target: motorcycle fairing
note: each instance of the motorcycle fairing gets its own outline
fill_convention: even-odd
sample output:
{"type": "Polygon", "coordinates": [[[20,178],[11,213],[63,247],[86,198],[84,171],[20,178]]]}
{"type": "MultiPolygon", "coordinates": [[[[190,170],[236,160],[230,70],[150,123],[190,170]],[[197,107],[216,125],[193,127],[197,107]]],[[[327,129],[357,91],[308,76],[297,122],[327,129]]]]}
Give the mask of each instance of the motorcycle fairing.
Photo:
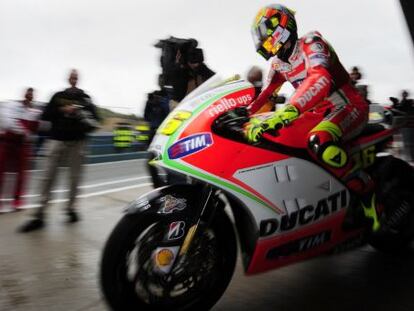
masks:
{"type": "Polygon", "coordinates": [[[302,227],[300,230],[293,231],[277,235],[268,239],[263,239],[259,240],[249,265],[246,270],[247,275],[252,275],[287,265],[331,251],[335,246],[348,240],[353,239],[361,234],[362,230],[357,230],[346,232],[342,230],[342,224],[346,213],[346,209],[341,209],[340,211],[314,225],[302,227]]]}
{"type": "MultiPolygon", "coordinates": [[[[332,203],[333,207],[329,206],[329,212],[325,211],[318,211],[322,215],[314,216],[313,221],[319,221],[326,216],[329,216],[348,206],[349,200],[349,193],[342,183],[325,171],[313,163],[297,158],[290,158],[282,160],[264,165],[248,167],[235,171],[233,177],[242,184],[252,188],[278,207],[284,212],[274,217],[280,222],[284,215],[290,215],[303,209],[310,206],[318,207],[318,203],[325,198],[332,197],[328,204],[332,203]],[[337,197],[335,197],[335,203],[333,196],[341,193],[345,191],[340,203],[337,202],[337,197]]],[[[298,222],[295,226],[291,226],[288,230],[296,230],[300,225],[298,222]]],[[[282,227],[279,227],[273,234],[279,234],[282,227]]],[[[307,214],[312,213],[308,209],[307,214]]],[[[257,226],[260,227],[260,221],[257,226]]],[[[319,209],[325,208],[320,206],[319,209]]]]}
{"type": "MultiPolygon", "coordinates": [[[[187,103],[182,104],[176,109],[191,112],[191,117],[169,136],[157,135],[150,149],[157,151],[160,156],[159,164],[171,170],[177,171],[214,185],[232,194],[247,208],[254,219],[257,227],[262,229],[264,222],[271,220],[278,224],[277,230],[267,232],[259,238],[248,262],[247,271],[252,274],[314,256],[330,249],[334,246],[358,235],[358,230],[348,233],[341,230],[340,225],[343,221],[349,202],[349,193],[341,183],[326,170],[307,160],[292,157],[291,155],[250,145],[220,136],[211,131],[212,123],[217,115],[236,107],[245,105],[253,93],[253,89],[241,81],[218,88],[194,98],[187,103]],[[185,142],[187,150],[174,159],[170,159],[168,151],[176,142],[194,136],[195,141],[185,142]],[[332,198],[343,193],[346,197],[346,203],[335,209],[325,204],[332,198]],[[199,139],[205,133],[211,134],[211,141],[199,139]],[[299,173],[307,177],[302,182],[294,177],[299,173]],[[295,194],[289,198],[288,193],[293,190],[295,194]],[[319,214],[309,219],[310,213],[319,214]],[[307,220],[301,223],[299,217],[307,220]],[[194,152],[186,152],[201,147],[194,152]]],[[[309,123],[296,128],[292,126],[287,127],[283,135],[275,136],[281,146],[285,144],[290,148],[304,150],[306,143],[303,133],[311,124],[320,121],[309,114],[309,123]]]]}

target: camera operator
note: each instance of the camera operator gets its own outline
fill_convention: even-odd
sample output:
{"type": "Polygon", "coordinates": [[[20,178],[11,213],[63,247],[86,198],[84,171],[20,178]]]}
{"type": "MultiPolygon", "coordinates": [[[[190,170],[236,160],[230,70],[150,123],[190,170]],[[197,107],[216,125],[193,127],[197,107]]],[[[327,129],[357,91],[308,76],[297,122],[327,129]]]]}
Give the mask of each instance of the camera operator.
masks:
{"type": "Polygon", "coordinates": [[[183,39],[172,37],[166,40],[160,40],[155,46],[162,49],[161,63],[162,71],[162,75],[164,79],[163,83],[166,87],[170,86],[172,89],[172,100],[178,103],[188,94],[208,79],[215,74],[212,70],[208,68],[204,62],[204,57],[202,49],[197,48],[198,42],[194,39],[183,39]]]}
{"type": "Polygon", "coordinates": [[[189,94],[192,91],[215,74],[212,70],[208,68],[204,62],[204,57],[203,52],[200,48],[196,48],[189,51],[188,54],[186,66],[183,67],[186,68],[187,80],[187,86],[185,95],[189,94]]]}

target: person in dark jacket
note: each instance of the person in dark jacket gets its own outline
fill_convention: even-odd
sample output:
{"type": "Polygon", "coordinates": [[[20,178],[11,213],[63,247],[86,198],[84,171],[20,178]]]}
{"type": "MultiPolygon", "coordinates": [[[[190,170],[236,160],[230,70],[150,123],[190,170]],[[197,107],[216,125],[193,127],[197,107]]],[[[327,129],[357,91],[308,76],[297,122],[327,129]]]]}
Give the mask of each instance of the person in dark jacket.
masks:
{"type": "Polygon", "coordinates": [[[401,100],[399,101],[395,107],[396,108],[402,111],[411,115],[414,113],[414,100],[409,98],[409,94],[407,90],[403,90],[401,94],[401,100]]]}
{"type": "Polygon", "coordinates": [[[150,127],[150,136],[149,141],[151,141],[157,129],[170,112],[169,107],[169,97],[165,92],[161,91],[155,91],[148,94],[148,96],[144,112],[144,119],[149,123],[150,127]]]}
{"type": "Polygon", "coordinates": [[[51,141],[51,146],[50,153],[46,161],[47,165],[44,180],[41,188],[41,205],[36,211],[33,219],[24,224],[20,229],[21,232],[26,232],[38,229],[44,226],[44,213],[51,196],[51,190],[53,185],[58,171],[58,167],[67,162],[69,167],[70,181],[69,185],[70,189],[69,198],[66,210],[68,218],[68,222],[76,222],[80,219],[75,208],[75,204],[78,188],[82,173],[82,164],[88,134],[97,128],[99,119],[96,108],[91,99],[83,90],[77,88],[78,76],[77,70],[72,70],[69,76],[69,80],[70,87],[53,95],[50,101],[46,106],[41,117],[42,120],[50,122],[51,128],[49,134],[51,141]]]}
{"type": "MultiPolygon", "coordinates": [[[[174,76],[173,83],[173,101],[178,103],[187,95],[215,74],[204,62],[204,57],[202,49],[198,48],[195,48],[187,52],[186,58],[184,61],[180,50],[178,50],[176,57],[176,66],[173,72],[172,76],[174,76]]],[[[175,108],[173,104],[173,106],[169,108],[175,108]]]]}
{"type": "MultiPolygon", "coordinates": [[[[169,103],[170,99],[167,93],[162,91],[156,91],[149,93],[144,112],[144,119],[150,124],[149,139],[148,144],[150,144],[158,128],[170,112],[169,107],[169,103]]],[[[160,187],[164,184],[158,173],[157,169],[153,166],[149,164],[150,160],[154,157],[150,154],[147,166],[148,170],[151,175],[154,188],[160,187]]]]}

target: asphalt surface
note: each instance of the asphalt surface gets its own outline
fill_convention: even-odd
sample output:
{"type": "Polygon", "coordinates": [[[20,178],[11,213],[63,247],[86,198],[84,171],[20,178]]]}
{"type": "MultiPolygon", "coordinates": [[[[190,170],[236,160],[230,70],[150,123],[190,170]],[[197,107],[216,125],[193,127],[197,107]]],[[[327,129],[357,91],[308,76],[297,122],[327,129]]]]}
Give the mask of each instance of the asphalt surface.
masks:
{"type": "MultiPolygon", "coordinates": [[[[130,201],[151,188],[143,160],[86,166],[81,197],[78,206],[83,220],[75,224],[66,224],[64,212],[65,176],[56,187],[56,203],[51,205],[44,230],[27,234],[16,233],[16,229],[30,217],[31,209],[36,204],[37,196],[27,198],[27,210],[17,213],[5,213],[0,216],[0,311],[58,310],[94,311],[107,309],[100,292],[98,281],[98,269],[102,248],[113,227],[122,216],[123,207],[130,201]]],[[[244,276],[240,262],[229,288],[213,310],[275,310],[288,311],[311,310],[393,310],[414,310],[414,248],[402,255],[392,256],[382,254],[367,246],[350,252],[329,257],[323,257],[251,277],[244,276]]],[[[42,171],[33,171],[28,193],[37,195],[42,171]]]]}

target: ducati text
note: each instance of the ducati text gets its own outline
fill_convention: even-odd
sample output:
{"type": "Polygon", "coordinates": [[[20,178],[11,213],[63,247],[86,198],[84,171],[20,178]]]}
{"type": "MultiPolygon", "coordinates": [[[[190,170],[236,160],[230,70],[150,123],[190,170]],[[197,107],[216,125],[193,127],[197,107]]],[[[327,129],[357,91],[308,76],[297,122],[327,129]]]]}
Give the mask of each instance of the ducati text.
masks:
{"type": "Polygon", "coordinates": [[[267,219],[260,222],[260,236],[263,237],[271,235],[277,232],[278,230],[282,232],[291,230],[298,226],[302,226],[321,219],[347,206],[347,191],[343,189],[343,191],[335,193],[326,198],[319,200],[316,205],[307,205],[292,213],[283,215],[280,220],[276,219],[267,219]]]}
{"type": "Polygon", "coordinates": [[[318,94],[325,88],[329,85],[329,79],[323,76],[317,80],[314,84],[315,85],[310,86],[308,90],[301,96],[297,99],[298,102],[301,107],[304,107],[307,103],[311,101],[312,98],[318,94]]]}

